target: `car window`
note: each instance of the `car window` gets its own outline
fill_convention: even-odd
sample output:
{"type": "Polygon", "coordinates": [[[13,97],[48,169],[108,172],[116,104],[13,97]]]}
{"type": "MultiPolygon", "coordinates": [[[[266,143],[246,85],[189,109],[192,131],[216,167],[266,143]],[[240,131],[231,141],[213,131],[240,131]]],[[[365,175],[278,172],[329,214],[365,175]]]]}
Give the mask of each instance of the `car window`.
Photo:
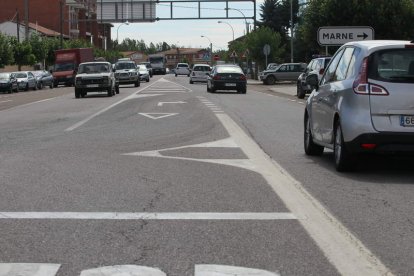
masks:
{"type": "Polygon", "coordinates": [[[407,48],[409,49],[396,49],[380,51],[374,54],[372,61],[373,62],[369,62],[369,78],[377,79],[379,80],[391,82],[410,82],[410,83],[414,82],[414,49],[407,48]]]}
{"type": "Polygon", "coordinates": [[[332,81],[340,81],[345,79],[347,75],[347,72],[351,59],[354,49],[355,48],[350,47],[348,48],[346,48],[339,62],[332,81]]]}
{"type": "Polygon", "coordinates": [[[116,66],[116,70],[129,69],[135,69],[136,67],[135,63],[133,62],[118,62],[117,64],[116,62],[115,68],[116,66]]]}
{"type": "Polygon", "coordinates": [[[329,65],[322,79],[321,83],[322,85],[327,83],[331,82],[333,78],[338,64],[340,59],[341,58],[344,51],[344,49],[341,49],[341,50],[337,52],[332,61],[329,65]]]}
{"type": "Polygon", "coordinates": [[[355,76],[355,75],[357,72],[356,63],[357,57],[360,52],[360,49],[355,47],[350,61],[346,78],[348,79],[350,77],[355,76]]]}
{"type": "Polygon", "coordinates": [[[287,70],[287,66],[285,65],[282,66],[281,65],[277,71],[282,72],[286,72],[287,70]]]}
{"type": "Polygon", "coordinates": [[[243,72],[241,68],[240,67],[232,66],[224,66],[222,67],[217,67],[216,69],[218,74],[219,73],[239,73],[243,74],[243,72]]]}
{"type": "Polygon", "coordinates": [[[313,68],[314,60],[312,60],[308,65],[306,69],[306,72],[309,72],[313,70],[313,68]]]}
{"type": "Polygon", "coordinates": [[[207,66],[195,66],[193,70],[196,71],[201,71],[205,72],[210,71],[210,68],[207,66]]]}
{"type": "Polygon", "coordinates": [[[180,68],[188,68],[189,67],[188,64],[177,64],[177,67],[180,68]]]}
{"type": "Polygon", "coordinates": [[[325,59],[324,63],[323,67],[324,66],[323,68],[326,68],[328,65],[331,59],[330,57],[329,59],[325,59]]]}

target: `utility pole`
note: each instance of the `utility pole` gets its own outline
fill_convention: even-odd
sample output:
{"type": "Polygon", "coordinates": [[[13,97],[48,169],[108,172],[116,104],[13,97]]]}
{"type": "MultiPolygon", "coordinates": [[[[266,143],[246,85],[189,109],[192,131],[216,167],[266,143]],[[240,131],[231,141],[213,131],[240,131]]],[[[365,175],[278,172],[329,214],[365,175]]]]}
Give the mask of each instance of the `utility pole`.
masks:
{"type": "Polygon", "coordinates": [[[28,40],[29,38],[29,8],[28,1],[30,0],[24,0],[24,4],[25,8],[24,6],[25,14],[25,40],[28,40]]]}
{"type": "Polygon", "coordinates": [[[61,0],[59,0],[60,10],[60,49],[63,49],[63,1],[61,0]]]}
{"type": "Polygon", "coordinates": [[[17,24],[16,24],[17,26],[17,41],[20,42],[20,23],[19,12],[16,8],[17,20],[16,18],[17,24]]]}
{"type": "Polygon", "coordinates": [[[290,0],[290,11],[291,27],[290,25],[291,29],[290,31],[291,35],[290,43],[291,47],[291,63],[295,62],[294,61],[293,54],[293,6],[292,2],[294,1],[290,0]]]}

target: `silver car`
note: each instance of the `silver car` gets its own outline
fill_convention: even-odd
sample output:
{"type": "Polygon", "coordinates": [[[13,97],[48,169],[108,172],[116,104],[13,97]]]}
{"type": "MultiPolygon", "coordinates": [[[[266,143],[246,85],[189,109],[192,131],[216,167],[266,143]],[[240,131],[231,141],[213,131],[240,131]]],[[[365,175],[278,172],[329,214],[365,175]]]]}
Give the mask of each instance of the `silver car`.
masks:
{"type": "Polygon", "coordinates": [[[414,78],[414,43],[407,41],[388,41],[374,40],[372,41],[351,42],[344,45],[339,49],[331,60],[320,82],[316,74],[307,76],[307,83],[315,88],[307,100],[304,117],[304,147],[307,155],[321,155],[325,147],[333,149],[336,169],[340,172],[353,169],[358,154],[367,153],[414,153],[414,78]]]}
{"type": "Polygon", "coordinates": [[[28,91],[30,89],[37,90],[37,88],[38,88],[36,79],[32,72],[28,71],[21,71],[17,72],[14,72],[14,74],[17,80],[19,89],[22,90],[28,91]]]}
{"type": "Polygon", "coordinates": [[[259,78],[263,83],[264,84],[272,85],[276,83],[276,81],[297,81],[298,78],[300,74],[305,71],[307,64],[305,63],[285,63],[277,67],[273,67],[260,73],[259,78]]]}
{"type": "Polygon", "coordinates": [[[207,77],[211,70],[211,68],[209,65],[205,64],[195,64],[190,75],[190,78],[189,83],[192,84],[195,82],[207,82],[207,77]]]}
{"type": "Polygon", "coordinates": [[[190,74],[190,71],[188,63],[178,63],[175,69],[175,75],[177,78],[177,75],[187,75],[189,78],[190,74]]]}

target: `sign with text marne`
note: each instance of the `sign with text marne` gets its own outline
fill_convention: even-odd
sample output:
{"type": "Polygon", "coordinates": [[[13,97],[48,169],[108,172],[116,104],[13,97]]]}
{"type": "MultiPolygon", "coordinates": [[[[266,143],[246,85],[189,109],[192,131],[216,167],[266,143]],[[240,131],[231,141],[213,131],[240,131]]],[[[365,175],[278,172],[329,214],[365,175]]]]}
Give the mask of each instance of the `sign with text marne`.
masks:
{"type": "Polygon", "coordinates": [[[374,38],[374,31],[372,27],[364,26],[341,26],[337,27],[333,26],[331,27],[320,27],[318,30],[318,43],[323,46],[334,45],[342,45],[348,42],[354,41],[358,41],[373,40],[374,38]]]}

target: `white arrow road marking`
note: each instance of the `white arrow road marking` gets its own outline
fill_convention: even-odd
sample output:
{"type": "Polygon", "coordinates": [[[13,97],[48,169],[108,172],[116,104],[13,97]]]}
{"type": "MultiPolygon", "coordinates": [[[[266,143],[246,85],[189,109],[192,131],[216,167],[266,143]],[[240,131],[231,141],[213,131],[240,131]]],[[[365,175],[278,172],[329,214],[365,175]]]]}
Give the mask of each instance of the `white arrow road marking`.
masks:
{"type": "Polygon", "coordinates": [[[13,100],[3,100],[5,101],[0,101],[0,103],[12,102],[11,101],[13,100]]]}
{"type": "Polygon", "coordinates": [[[115,266],[110,266],[91,269],[82,271],[80,276],[165,276],[168,275],[160,270],[160,269],[142,266],[130,265],[117,265],[115,266]]]}
{"type": "Polygon", "coordinates": [[[165,104],[182,104],[187,103],[183,101],[179,101],[177,102],[160,102],[156,105],[159,106],[163,106],[165,104]]]}
{"type": "Polygon", "coordinates": [[[280,274],[259,269],[255,269],[242,267],[229,266],[221,265],[195,265],[195,276],[279,276],[280,274]]]}
{"type": "Polygon", "coordinates": [[[156,120],[159,119],[173,116],[178,114],[180,113],[137,113],[148,118],[156,120]]]}
{"type": "Polygon", "coordinates": [[[0,263],[0,276],[52,276],[56,275],[56,274],[59,269],[61,265],[59,264],[35,263],[0,263]]]}
{"type": "Polygon", "coordinates": [[[196,212],[170,213],[154,213],[102,212],[0,212],[0,220],[5,219],[50,219],[83,220],[293,220],[297,219],[293,214],[289,213],[264,212],[260,213],[246,212],[248,213],[216,213],[212,212],[208,213],[196,212]]]}

